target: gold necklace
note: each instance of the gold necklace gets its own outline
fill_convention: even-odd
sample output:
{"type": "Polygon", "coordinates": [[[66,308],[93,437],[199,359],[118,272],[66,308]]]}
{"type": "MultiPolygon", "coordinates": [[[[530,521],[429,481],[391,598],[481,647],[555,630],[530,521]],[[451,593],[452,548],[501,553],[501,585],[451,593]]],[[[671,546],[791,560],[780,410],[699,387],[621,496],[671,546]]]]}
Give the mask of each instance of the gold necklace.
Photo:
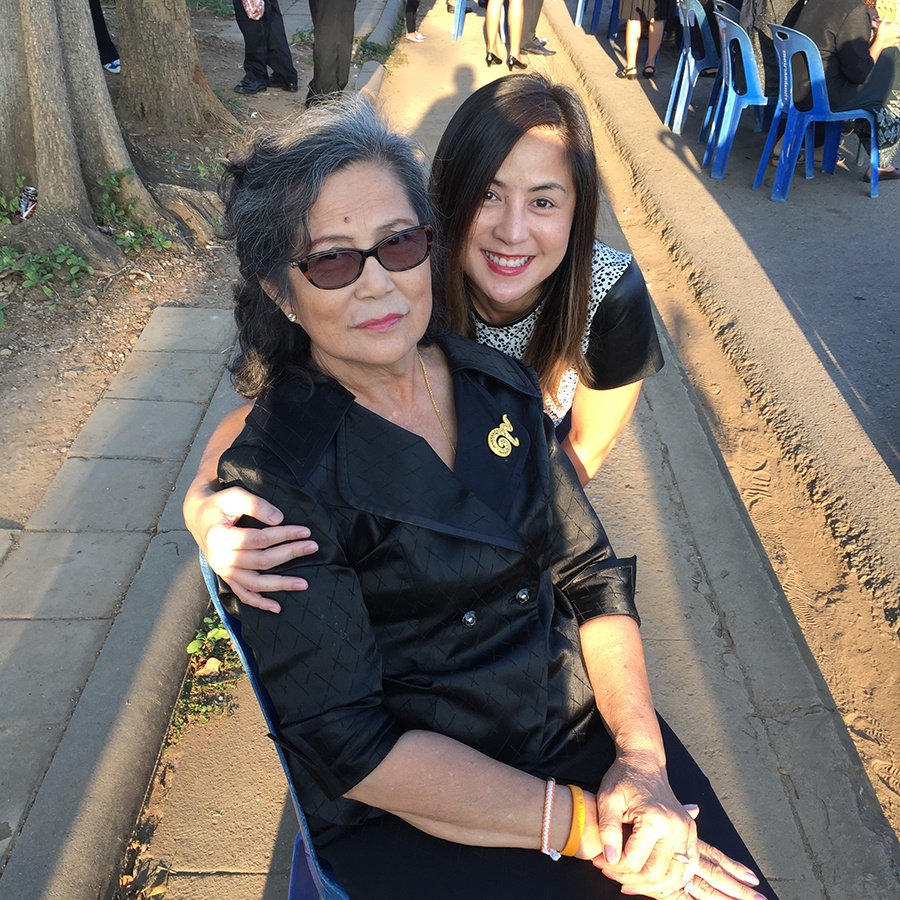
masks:
{"type": "Polygon", "coordinates": [[[424,360],[420,353],[417,350],[417,355],[420,362],[427,390],[433,407],[446,438],[455,456],[456,453],[456,447],[452,439],[436,402],[429,380],[424,360]]]}

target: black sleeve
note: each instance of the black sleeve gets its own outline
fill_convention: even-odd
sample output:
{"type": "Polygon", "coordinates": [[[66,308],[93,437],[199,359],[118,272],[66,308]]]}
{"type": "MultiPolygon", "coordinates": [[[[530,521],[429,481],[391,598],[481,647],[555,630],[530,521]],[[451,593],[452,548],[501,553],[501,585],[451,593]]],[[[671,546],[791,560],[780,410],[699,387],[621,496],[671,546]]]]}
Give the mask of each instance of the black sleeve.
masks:
{"type": "Polygon", "coordinates": [[[281,613],[275,614],[241,605],[242,630],[257,659],[261,678],[280,717],[279,742],[296,756],[332,801],[356,785],[384,759],[404,731],[382,704],[382,660],[356,574],[345,556],[340,527],[335,515],[313,487],[298,485],[283,463],[266,450],[248,445],[234,445],[220,457],[219,478],[224,486],[239,485],[281,508],[285,524],[308,524],[320,548],[314,555],[293,560],[273,570],[276,574],[303,577],[309,584],[307,591],[267,593],[282,605],[281,613]]]}
{"type": "Polygon", "coordinates": [[[861,3],[855,8],[842,21],[836,35],[836,46],[842,74],[848,80],[856,84],[863,84],[868,78],[874,66],[870,53],[871,21],[866,6],[861,3]]]}
{"type": "Polygon", "coordinates": [[[593,618],[610,615],[627,615],[641,623],[634,600],[636,568],[636,557],[622,559],[615,556],[605,531],[594,509],[586,496],[570,461],[556,440],[551,424],[547,419],[553,517],[551,577],[555,587],[567,597],[575,613],[579,626],[593,618]]]}
{"type": "Polygon", "coordinates": [[[652,311],[652,306],[645,280],[636,262],[633,258],[625,270],[604,296],[592,321],[586,359],[592,376],[583,380],[589,388],[602,390],[620,387],[643,379],[659,371],[664,363],[652,311]]]}

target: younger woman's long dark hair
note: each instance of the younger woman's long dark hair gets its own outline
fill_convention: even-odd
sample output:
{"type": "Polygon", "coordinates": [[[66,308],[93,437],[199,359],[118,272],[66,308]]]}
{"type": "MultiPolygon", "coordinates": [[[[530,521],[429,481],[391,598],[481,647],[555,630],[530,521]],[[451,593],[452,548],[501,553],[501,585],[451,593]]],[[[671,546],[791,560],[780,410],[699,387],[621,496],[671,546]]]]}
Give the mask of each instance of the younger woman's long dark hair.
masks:
{"type": "MultiPolygon", "coordinates": [[[[234,240],[242,278],[235,291],[235,311],[240,351],[230,366],[236,391],[251,399],[270,386],[287,377],[310,377],[314,373],[309,337],[300,325],[289,321],[280,308],[292,297],[288,262],[308,252],[310,246],[309,215],[328,177],[356,163],[374,163],[394,173],[421,224],[436,225],[417,149],[410,140],[390,131],[377,115],[369,101],[361,97],[345,97],[309,109],[292,124],[260,132],[244,151],[233,156],[226,164],[219,191],[225,203],[225,234],[234,240]]],[[[440,328],[442,309],[436,296],[427,338],[440,328]]],[[[432,272],[439,270],[439,256],[432,254],[432,272]]]]}
{"type": "Polygon", "coordinates": [[[552,128],[562,138],[576,191],[574,217],[567,250],[561,265],[544,281],[538,301],[544,303],[533,335],[525,351],[525,361],[535,369],[545,393],[555,397],[562,375],[571,366],[583,377],[587,372],[582,348],[590,296],[591,268],[600,185],[592,134],[584,106],[574,90],[534,74],[518,74],[499,79],[474,92],[455,113],[441,139],[432,165],[431,190],[441,218],[445,248],[444,291],[450,328],[464,335],[474,337],[473,313],[462,259],[469,233],[496,172],[517,142],[534,128],[552,128]]]}

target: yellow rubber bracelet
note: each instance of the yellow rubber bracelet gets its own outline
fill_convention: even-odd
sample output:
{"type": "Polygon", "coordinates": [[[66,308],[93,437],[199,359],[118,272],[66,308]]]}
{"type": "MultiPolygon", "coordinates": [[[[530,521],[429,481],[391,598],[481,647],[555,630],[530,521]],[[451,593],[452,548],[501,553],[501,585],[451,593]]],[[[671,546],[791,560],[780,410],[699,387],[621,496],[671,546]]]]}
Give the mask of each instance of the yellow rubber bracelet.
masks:
{"type": "Polygon", "coordinates": [[[563,856],[574,857],[582,841],[585,824],[585,800],[583,790],[576,785],[568,784],[572,796],[573,806],[572,818],[569,836],[566,844],[560,852],[563,856]]]}

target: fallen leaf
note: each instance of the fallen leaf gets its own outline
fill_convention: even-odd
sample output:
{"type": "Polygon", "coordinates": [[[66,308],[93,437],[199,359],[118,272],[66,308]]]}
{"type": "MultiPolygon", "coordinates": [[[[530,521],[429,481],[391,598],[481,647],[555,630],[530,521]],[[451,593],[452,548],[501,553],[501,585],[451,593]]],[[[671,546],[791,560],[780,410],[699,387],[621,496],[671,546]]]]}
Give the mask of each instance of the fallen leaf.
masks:
{"type": "Polygon", "coordinates": [[[205,676],[219,673],[222,664],[220,660],[214,657],[209,657],[202,667],[195,672],[195,676],[205,676]]]}

